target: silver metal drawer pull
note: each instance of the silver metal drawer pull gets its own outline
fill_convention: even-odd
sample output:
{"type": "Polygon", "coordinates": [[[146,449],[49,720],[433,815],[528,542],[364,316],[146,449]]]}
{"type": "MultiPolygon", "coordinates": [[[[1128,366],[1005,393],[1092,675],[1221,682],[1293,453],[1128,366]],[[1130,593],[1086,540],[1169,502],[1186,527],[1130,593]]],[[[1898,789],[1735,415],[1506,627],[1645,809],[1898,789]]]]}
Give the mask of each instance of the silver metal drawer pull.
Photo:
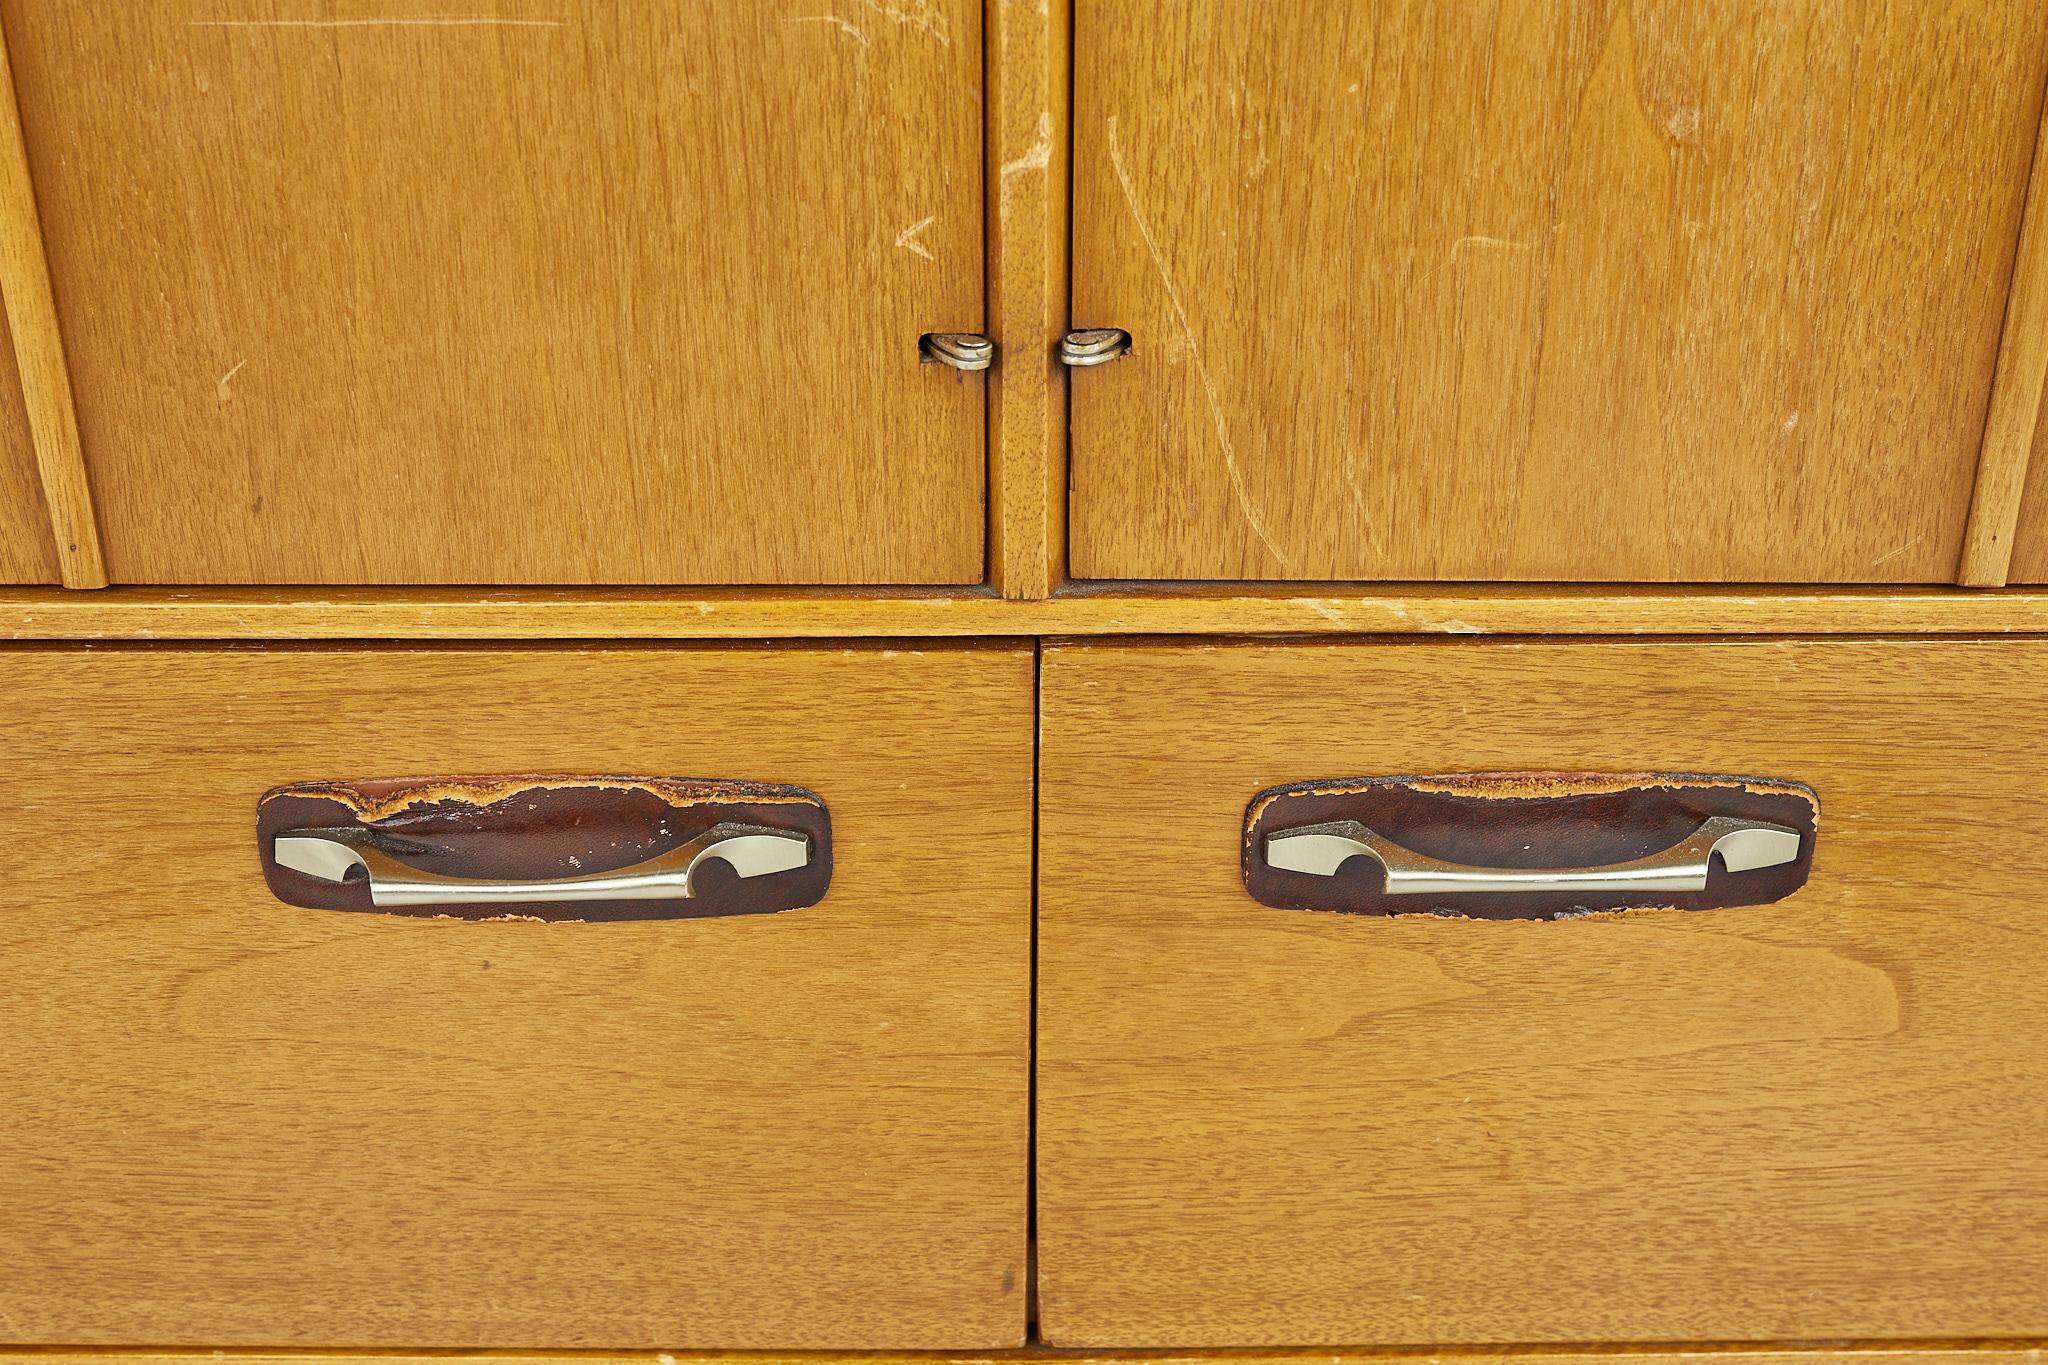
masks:
{"type": "Polygon", "coordinates": [[[810,860],[810,839],[804,834],[725,822],[653,858],[627,868],[560,879],[499,880],[452,877],[414,868],[378,848],[371,831],[361,828],[301,829],[277,835],[272,844],[277,865],[330,882],[343,882],[355,868],[367,874],[373,904],[379,907],[566,901],[682,899],[693,896],[692,877],[700,864],[713,858],[728,863],[740,877],[749,878],[806,867],[810,860]]]}
{"type": "Polygon", "coordinates": [[[928,333],[919,338],[921,355],[927,363],[939,363],[962,371],[979,371],[987,369],[993,364],[997,349],[991,339],[981,334],[955,333],[928,333]]]}
{"type": "Polygon", "coordinates": [[[1265,861],[1275,869],[1332,877],[1350,856],[1368,855],[1385,869],[1385,894],[1477,892],[1581,892],[1697,891],[1706,889],[1711,860],[1718,855],[1729,873],[1782,865],[1798,859],[1801,835],[1790,828],[1735,817],[1717,816],[1705,820],[1693,833],[1662,851],[1626,862],[1582,868],[1478,867],[1445,862],[1396,844],[1355,821],[1341,821],[1278,832],[1265,839],[1265,861]]]}
{"type": "Polygon", "coordinates": [[[1114,361],[1129,353],[1133,340],[1126,330],[1114,328],[1099,328],[1071,331],[1062,338],[1056,352],[1061,362],[1071,368],[1094,367],[1114,361]]]}

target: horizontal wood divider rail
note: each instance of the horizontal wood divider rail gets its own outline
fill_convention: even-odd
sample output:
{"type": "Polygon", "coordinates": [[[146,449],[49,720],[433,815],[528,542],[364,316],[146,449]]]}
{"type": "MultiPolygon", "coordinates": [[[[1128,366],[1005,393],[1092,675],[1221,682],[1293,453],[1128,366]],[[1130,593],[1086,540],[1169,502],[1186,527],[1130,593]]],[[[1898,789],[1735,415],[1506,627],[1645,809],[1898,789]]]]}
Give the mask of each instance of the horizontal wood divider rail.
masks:
{"type": "Polygon", "coordinates": [[[1091,635],[1644,635],[2048,633],[2048,588],[1987,590],[1933,588],[1799,589],[1376,586],[1147,588],[1107,585],[1067,589],[1046,600],[1006,600],[986,591],[431,589],[110,589],[88,594],[43,588],[0,588],[0,640],[297,640],[624,640],[1091,635]]]}
{"type": "Polygon", "coordinates": [[[1793,1346],[1749,1346],[1333,1350],[1257,1350],[1081,1352],[1033,1348],[985,1352],[463,1352],[238,1351],[0,1348],[0,1363],[27,1365],[590,1365],[930,1365],[1019,1365],[1026,1362],[1063,1362],[1067,1365],[1838,1365],[2041,1365],[2048,1360],[2048,1344],[2025,1342],[1878,1344],[1834,1343],[1793,1346]]]}

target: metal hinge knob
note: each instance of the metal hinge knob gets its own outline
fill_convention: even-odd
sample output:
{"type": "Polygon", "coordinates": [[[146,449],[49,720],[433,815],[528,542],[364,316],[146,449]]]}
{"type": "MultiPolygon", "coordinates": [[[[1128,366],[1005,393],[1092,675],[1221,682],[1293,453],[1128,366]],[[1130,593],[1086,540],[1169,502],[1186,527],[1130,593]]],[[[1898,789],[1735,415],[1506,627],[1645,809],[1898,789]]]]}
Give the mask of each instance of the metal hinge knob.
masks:
{"type": "Polygon", "coordinates": [[[927,333],[919,338],[920,351],[927,362],[943,364],[964,371],[986,370],[991,366],[996,354],[995,343],[985,335],[965,333],[927,333]]]}
{"type": "Polygon", "coordinates": [[[1120,358],[1129,353],[1133,339],[1128,331],[1115,328],[1072,330],[1058,344],[1058,358],[1069,367],[1082,368],[1100,365],[1120,358]]]}

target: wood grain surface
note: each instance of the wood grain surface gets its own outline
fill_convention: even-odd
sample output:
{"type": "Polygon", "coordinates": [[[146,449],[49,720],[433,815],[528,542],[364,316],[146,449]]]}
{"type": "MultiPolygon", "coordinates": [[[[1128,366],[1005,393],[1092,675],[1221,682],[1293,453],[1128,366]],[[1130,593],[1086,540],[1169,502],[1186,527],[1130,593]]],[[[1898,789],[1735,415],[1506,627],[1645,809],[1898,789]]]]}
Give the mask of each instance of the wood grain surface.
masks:
{"type": "Polygon", "coordinates": [[[428,16],[383,0],[186,0],[113,7],[5,0],[4,17],[111,576],[125,582],[411,583],[976,582],[983,576],[984,379],[919,361],[920,333],[983,327],[981,21],[972,0],[896,0],[834,5],[610,5],[591,0],[486,0],[428,16]]]}
{"type": "MultiPolygon", "coordinates": [[[[2032,176],[2006,304],[2000,344],[1957,581],[1965,585],[1998,586],[2008,581],[2016,543],[2016,530],[2041,413],[2044,382],[2048,382],[2048,182],[2048,176],[2032,176]]],[[[2048,171],[2048,117],[2043,117],[2032,165],[2048,171]]]]}
{"type": "Polygon", "coordinates": [[[1047,597],[1065,579],[1067,412],[1066,369],[1054,359],[1057,342],[1067,329],[1070,149],[1070,0],[987,0],[989,86],[987,207],[990,327],[1003,352],[990,378],[990,582],[1006,599],[1047,597]]]}
{"type": "Polygon", "coordinates": [[[2048,852],[2038,737],[2048,729],[2048,642],[1859,640],[1706,643],[1074,644],[1046,648],[1042,696],[1037,1228],[1041,1331],[1055,1347],[2041,1337],[2048,1318],[2048,1153],[2048,923],[2040,915],[2048,852]],[[1817,852],[1807,888],[1774,906],[1549,923],[1365,918],[1264,908],[1245,896],[1238,861],[1245,802],[1262,788],[1335,774],[1542,768],[1770,773],[1811,783],[1822,803],[1817,852]]]}
{"type": "Polygon", "coordinates": [[[54,1365],[452,1365],[671,1365],[773,1365],[783,1361],[823,1365],[1031,1365],[1036,1362],[1070,1365],[2040,1365],[2048,1353],[2039,1343],[1992,1343],[1898,1344],[1837,1343],[1775,1347],[1717,1346],[1582,1350],[1392,1350],[1172,1352],[1055,1352],[1039,1349],[988,1352],[904,1353],[675,1352],[541,1353],[258,1352],[138,1351],[0,1351],[0,1359],[54,1365]]]}
{"type": "Polygon", "coordinates": [[[53,584],[59,581],[60,571],[21,394],[18,375],[13,360],[12,337],[0,315],[0,584],[53,584]]]}
{"type": "Polygon", "coordinates": [[[1070,588],[1044,600],[1004,600],[986,591],[857,593],[847,590],[752,591],[375,589],[314,591],[291,589],[113,589],[87,594],[39,588],[0,589],[0,638],[28,640],[223,639],[689,639],[1208,634],[1273,635],[1743,635],[1757,633],[2048,633],[2048,590],[1607,588],[1506,585],[1480,587],[1327,585],[1311,589],[1116,585],[1105,588],[1070,588]]]}
{"type": "MultiPolygon", "coordinates": [[[[2048,583],[2048,457],[2030,460],[2014,536],[2014,548],[2008,575],[2008,582],[2027,585],[2048,583]]],[[[2033,440],[2033,447],[2038,449],[2044,441],[2038,425],[2033,440]]],[[[2048,411],[2042,417],[2048,420],[2048,411]]]]}
{"type": "Polygon", "coordinates": [[[2048,29],[2035,6],[1895,0],[1832,7],[1787,0],[1731,8],[1676,0],[1504,0],[1441,6],[1273,5],[1207,0],[1161,8],[1119,0],[1076,0],[1074,316],[1134,332],[1131,358],[1073,378],[1072,572],[1079,578],[1410,578],[1630,581],[1952,581],[1956,573],[2038,121],[2048,29]]]}
{"type": "Polygon", "coordinates": [[[0,1338],[13,1343],[523,1347],[984,1347],[1016,1345],[1024,1334],[1033,653],[1028,648],[564,649],[14,649],[0,652],[0,694],[38,699],[0,720],[0,816],[14,849],[0,901],[0,1338]],[[265,889],[251,830],[257,797],[279,781],[346,774],[626,770],[793,782],[832,806],[836,869],[824,902],[781,915],[638,924],[465,923],[291,908],[265,889]]]}
{"type": "Polygon", "coordinates": [[[106,582],[74,414],[62,339],[59,333],[37,206],[15,100],[5,35],[0,33],[0,300],[4,300],[0,339],[5,346],[0,383],[0,582],[64,582],[73,587],[98,588],[106,582]]]}

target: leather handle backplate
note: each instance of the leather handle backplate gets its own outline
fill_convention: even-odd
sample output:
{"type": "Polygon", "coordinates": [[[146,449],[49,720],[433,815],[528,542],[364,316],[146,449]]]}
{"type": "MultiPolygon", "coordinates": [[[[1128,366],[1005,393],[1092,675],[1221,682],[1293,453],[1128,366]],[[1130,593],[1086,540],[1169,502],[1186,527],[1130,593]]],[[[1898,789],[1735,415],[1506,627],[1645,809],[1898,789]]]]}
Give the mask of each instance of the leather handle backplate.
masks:
{"type": "Polygon", "coordinates": [[[257,839],[265,881],[280,901],[309,908],[478,919],[528,919],[557,922],[702,918],[769,913],[813,905],[824,897],[832,875],[830,819],[822,799],[800,788],[773,784],[638,777],[524,776],[303,782],[274,788],[259,801],[257,839]],[[723,826],[802,836],[796,866],[768,875],[741,876],[730,864],[707,858],[691,873],[691,890],[670,898],[505,901],[467,905],[393,906],[374,904],[368,879],[329,880],[278,863],[276,838],[306,831],[366,842],[373,851],[431,876],[501,882],[562,882],[647,863],[694,841],[724,833],[723,826]]]}
{"type": "Polygon", "coordinates": [[[1646,908],[1704,909],[1771,903],[1795,892],[1809,877],[1817,832],[1818,796],[1804,784],[1785,780],[1664,772],[1638,773],[1494,772],[1316,781],[1272,788],[1253,799],[1247,812],[1242,849],[1244,884],[1253,898],[1268,906],[1368,915],[1427,914],[1497,920],[1554,919],[1646,908]],[[1370,856],[1343,856],[1354,847],[1370,856]]]}

